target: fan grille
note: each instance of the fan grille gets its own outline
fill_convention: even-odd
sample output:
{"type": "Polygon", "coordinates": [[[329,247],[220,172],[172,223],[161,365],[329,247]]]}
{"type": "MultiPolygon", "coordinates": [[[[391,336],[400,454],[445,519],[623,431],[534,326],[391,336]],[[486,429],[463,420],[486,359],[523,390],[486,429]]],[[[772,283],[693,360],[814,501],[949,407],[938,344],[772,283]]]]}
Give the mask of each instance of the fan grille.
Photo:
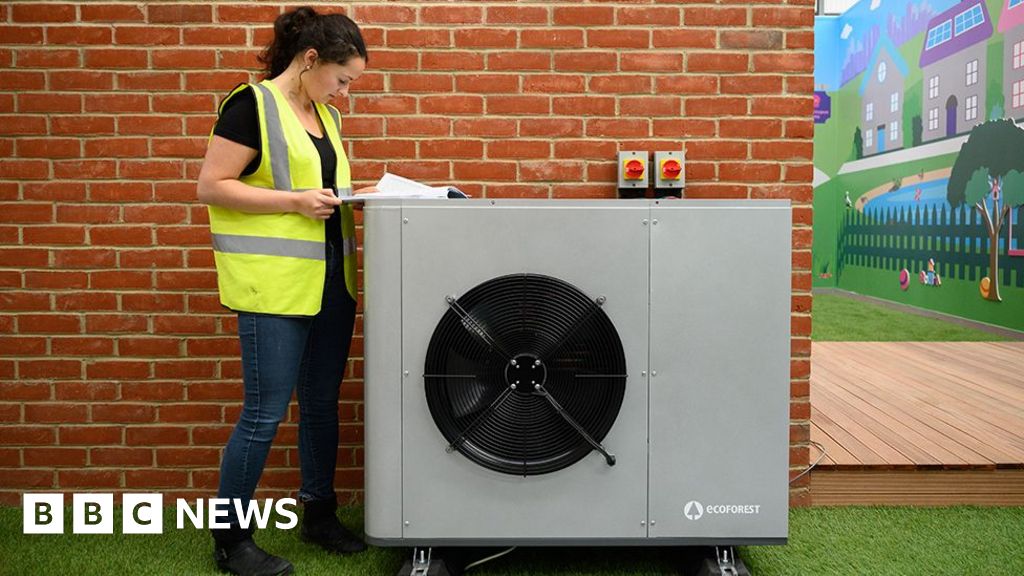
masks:
{"type": "Polygon", "coordinates": [[[594,448],[556,409],[545,392],[596,442],[603,440],[617,417],[625,391],[626,370],[623,349],[616,330],[599,304],[572,285],[556,278],[534,274],[519,274],[494,278],[475,287],[457,300],[449,299],[450,308],[440,320],[430,340],[425,363],[426,396],[431,415],[451,447],[483,467],[508,474],[531,475],[550,473],[573,465],[594,448]]]}

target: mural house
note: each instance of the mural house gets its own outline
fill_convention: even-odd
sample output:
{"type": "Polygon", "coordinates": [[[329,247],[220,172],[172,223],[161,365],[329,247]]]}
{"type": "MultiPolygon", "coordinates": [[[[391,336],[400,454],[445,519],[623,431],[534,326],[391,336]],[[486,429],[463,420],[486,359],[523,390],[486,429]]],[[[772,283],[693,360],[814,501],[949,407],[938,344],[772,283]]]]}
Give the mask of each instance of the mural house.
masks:
{"type": "Polygon", "coordinates": [[[908,71],[907,65],[892,42],[887,36],[882,36],[878,41],[863,77],[859,90],[862,104],[861,111],[861,127],[863,142],[863,156],[867,156],[903,147],[902,111],[904,103],[904,86],[908,71]]]}
{"type": "MultiPolygon", "coordinates": [[[[923,130],[922,141],[926,142],[967,132],[974,126],[986,119],[985,109],[987,40],[992,36],[993,28],[986,5],[983,0],[966,0],[932,18],[929,22],[919,63],[923,80],[922,98],[923,130]]],[[[1018,3],[1022,0],[1008,0],[1018,3]]]]}

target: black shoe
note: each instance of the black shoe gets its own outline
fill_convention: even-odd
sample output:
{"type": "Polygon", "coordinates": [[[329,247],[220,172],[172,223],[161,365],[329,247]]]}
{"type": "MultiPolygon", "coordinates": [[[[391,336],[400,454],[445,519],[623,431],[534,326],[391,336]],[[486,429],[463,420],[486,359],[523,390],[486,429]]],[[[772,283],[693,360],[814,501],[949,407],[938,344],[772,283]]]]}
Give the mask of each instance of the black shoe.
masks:
{"type": "Polygon", "coordinates": [[[228,546],[223,547],[219,545],[215,546],[214,557],[219,569],[234,574],[242,576],[285,576],[293,573],[293,565],[283,558],[272,555],[259,548],[251,538],[249,538],[228,546]]]}
{"type": "Polygon", "coordinates": [[[328,500],[310,501],[304,504],[305,511],[301,531],[301,537],[304,541],[313,543],[334,554],[349,554],[361,552],[366,550],[366,545],[361,539],[342,525],[336,517],[337,502],[333,499],[328,500]]]}

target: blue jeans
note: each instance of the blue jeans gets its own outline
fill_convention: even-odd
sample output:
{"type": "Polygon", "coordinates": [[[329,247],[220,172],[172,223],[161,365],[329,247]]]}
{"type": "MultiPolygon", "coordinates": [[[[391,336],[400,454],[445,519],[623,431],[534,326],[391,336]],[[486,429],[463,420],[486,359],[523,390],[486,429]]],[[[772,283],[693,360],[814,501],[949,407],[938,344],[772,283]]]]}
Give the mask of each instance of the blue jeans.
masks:
{"type": "MultiPolygon", "coordinates": [[[[300,418],[298,443],[301,475],[300,500],[305,501],[336,498],[333,486],[338,446],[338,404],[340,384],[344,374],[354,324],[356,304],[346,289],[340,249],[328,243],[327,270],[320,312],[313,317],[272,315],[238,312],[238,328],[241,345],[244,389],[243,409],[226,447],[221,464],[218,498],[241,498],[245,507],[253,495],[279,424],[286,415],[293,391],[297,390],[300,418]]],[[[227,520],[237,525],[238,521],[232,505],[227,520]]]]}

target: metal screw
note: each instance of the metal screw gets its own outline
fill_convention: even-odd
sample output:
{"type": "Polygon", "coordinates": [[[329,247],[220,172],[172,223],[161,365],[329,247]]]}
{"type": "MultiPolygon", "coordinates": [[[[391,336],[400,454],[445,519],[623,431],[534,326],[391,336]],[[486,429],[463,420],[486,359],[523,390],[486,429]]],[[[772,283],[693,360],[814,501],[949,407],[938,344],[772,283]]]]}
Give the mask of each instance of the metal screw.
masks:
{"type": "Polygon", "coordinates": [[[606,301],[606,297],[605,296],[601,296],[597,298],[597,302],[600,306],[602,304],[606,301]]]}
{"type": "Polygon", "coordinates": [[[655,526],[656,522],[655,520],[651,520],[650,522],[650,526],[655,526]]]}
{"type": "Polygon", "coordinates": [[[403,218],[403,224],[407,224],[409,221],[409,219],[407,218],[403,218]]]}
{"type": "Polygon", "coordinates": [[[411,525],[410,524],[410,522],[406,520],[405,522],[404,520],[404,525],[407,526],[411,525]]]}
{"type": "Polygon", "coordinates": [[[646,377],[647,372],[646,371],[642,371],[641,374],[642,377],[646,377]]]}
{"type": "Polygon", "coordinates": [[[445,297],[446,301],[450,303],[454,301],[454,297],[450,295],[449,295],[445,297]]]}
{"type": "Polygon", "coordinates": [[[410,376],[409,375],[409,371],[408,370],[404,370],[406,371],[403,371],[403,375],[406,377],[410,376]]]}
{"type": "Polygon", "coordinates": [[[640,524],[642,525],[640,526],[644,526],[646,525],[646,521],[642,520],[640,524]]]}
{"type": "Polygon", "coordinates": [[[657,375],[657,371],[653,371],[653,369],[651,373],[652,377],[656,377],[657,375]]]}
{"type": "Polygon", "coordinates": [[[535,384],[534,386],[535,390],[539,390],[538,391],[541,389],[541,385],[539,384],[535,384]]]}
{"type": "Polygon", "coordinates": [[[534,366],[539,366],[541,364],[541,360],[540,359],[536,359],[534,363],[534,366]]]}
{"type": "Polygon", "coordinates": [[[648,224],[648,220],[647,219],[643,219],[642,221],[642,225],[646,226],[648,224]]]}
{"type": "MultiPolygon", "coordinates": [[[[652,221],[652,225],[656,225],[658,224],[658,220],[657,219],[653,219],[652,221]]],[[[653,522],[652,523],[653,525],[653,522]]]]}
{"type": "Polygon", "coordinates": [[[512,359],[510,362],[511,365],[514,366],[518,366],[518,365],[515,359],[512,359]]]}
{"type": "Polygon", "coordinates": [[[517,389],[517,385],[518,384],[514,383],[510,385],[511,390],[512,389],[515,390],[517,389]]]}

